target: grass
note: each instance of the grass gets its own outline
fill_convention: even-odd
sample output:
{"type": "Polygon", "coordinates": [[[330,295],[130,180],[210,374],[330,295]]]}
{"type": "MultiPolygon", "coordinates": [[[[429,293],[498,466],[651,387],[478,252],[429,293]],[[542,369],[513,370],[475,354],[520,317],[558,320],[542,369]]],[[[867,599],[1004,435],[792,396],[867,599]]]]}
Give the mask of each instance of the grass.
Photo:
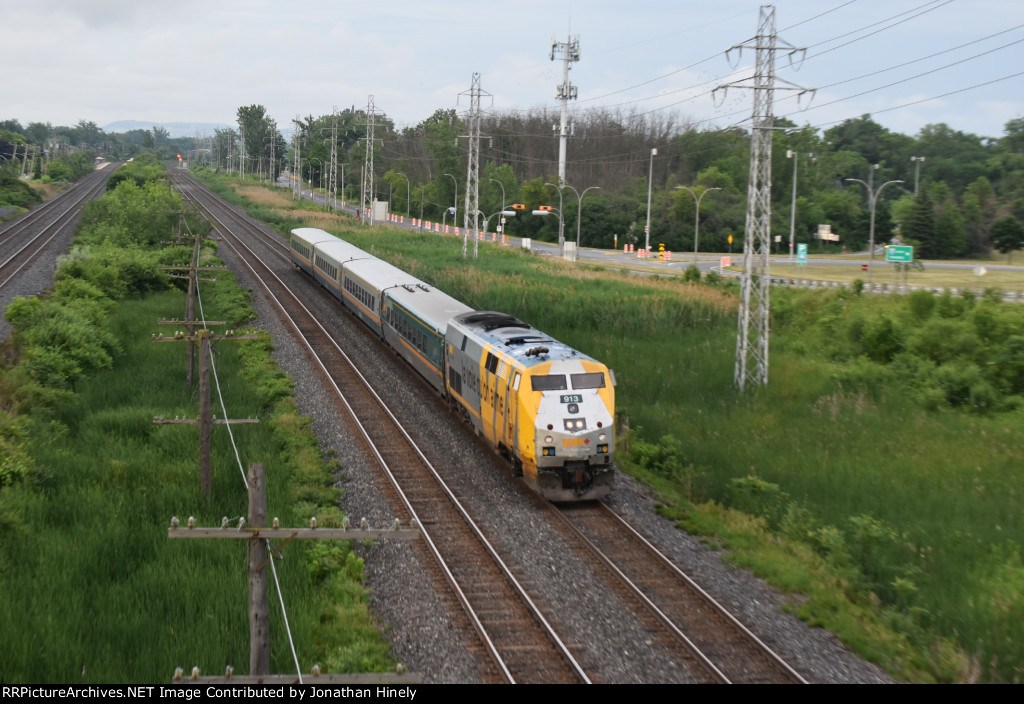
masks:
{"type": "MultiPolygon", "coordinates": [[[[119,304],[110,322],[125,351],[112,368],[80,379],[74,399],[47,422],[36,420],[30,447],[39,473],[32,479],[0,490],[0,628],[0,660],[4,682],[103,683],[168,681],[176,667],[199,665],[204,674],[221,673],[227,664],[245,673],[248,657],[245,546],[239,541],[167,540],[170,516],[195,516],[198,525],[217,526],[226,514],[234,523],[247,512],[247,496],[224,427],[214,429],[212,499],[201,496],[197,474],[197,429],[193,426],[153,425],[153,417],[196,416],[195,391],[184,383],[184,345],[149,341],[157,319],[180,316],[185,297],[177,290],[119,304]]],[[[262,462],[267,466],[268,515],[279,516],[283,525],[303,525],[315,514],[325,526],[340,524],[333,479],[317,450],[307,419],[296,416],[285,377],[269,361],[267,341],[217,343],[216,362],[231,417],[261,417],[261,425],[234,427],[243,463],[262,462]]],[[[394,668],[360,587],[361,562],[341,541],[306,546],[297,541],[287,547],[277,569],[292,631],[305,672],[317,661],[328,672],[389,670],[394,668]]],[[[295,672],[276,598],[271,600],[271,671],[295,672]]],[[[207,314],[216,319],[218,299],[233,300],[233,293],[219,296],[206,289],[207,314]]],[[[230,276],[221,275],[216,288],[231,289],[230,276]]]]}
{"type": "MultiPolygon", "coordinates": [[[[831,629],[864,656],[882,664],[897,676],[914,681],[1018,681],[1024,678],[1024,574],[1019,547],[1024,544],[1024,522],[1019,513],[1024,440],[1020,411],[986,415],[921,409],[903,388],[892,384],[870,392],[845,390],[839,381],[840,366],[814,354],[813,341],[797,328],[776,330],[773,340],[771,382],[767,388],[741,396],[731,386],[735,354],[735,298],[729,289],[686,284],[678,280],[637,279],[485,244],[478,261],[461,260],[461,240],[382,229],[358,229],[339,217],[332,230],[474,306],[508,311],[609,364],[616,372],[619,417],[632,430],[620,438],[619,465],[653,485],[664,497],[664,511],[689,529],[716,535],[736,563],[754,569],[777,585],[804,594],[791,608],[810,623],[831,629]]],[[[899,300],[858,297],[842,315],[869,315],[879,306],[905,305],[899,300]]],[[[935,270],[944,286],[956,286],[955,272],[935,270]]]]}
{"type": "MultiPolygon", "coordinates": [[[[987,272],[982,275],[976,274],[973,268],[963,269],[929,268],[932,263],[926,261],[924,270],[911,269],[906,273],[905,282],[909,286],[944,288],[972,288],[976,289],[995,288],[1017,291],[1024,290],[1024,271],[1012,271],[996,270],[988,268],[1001,262],[994,261],[982,263],[970,262],[974,266],[983,266],[987,272]]],[[[867,280],[867,273],[861,270],[859,260],[850,262],[848,266],[830,266],[809,264],[805,266],[771,263],[770,274],[777,277],[851,283],[856,280],[867,280]]],[[[875,263],[874,283],[884,283],[892,286],[902,283],[892,266],[884,263],[875,263]]],[[[740,272],[739,266],[728,267],[729,271],[740,272]]]]}

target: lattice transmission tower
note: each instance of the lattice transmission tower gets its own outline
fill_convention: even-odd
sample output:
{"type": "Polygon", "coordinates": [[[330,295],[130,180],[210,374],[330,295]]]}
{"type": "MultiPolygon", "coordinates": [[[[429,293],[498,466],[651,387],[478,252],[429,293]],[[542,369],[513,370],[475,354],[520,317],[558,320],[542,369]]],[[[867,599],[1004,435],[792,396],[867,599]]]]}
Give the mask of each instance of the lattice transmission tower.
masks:
{"type": "Polygon", "coordinates": [[[338,169],[337,158],[338,111],[337,106],[333,106],[332,111],[332,121],[330,145],[330,161],[329,184],[329,190],[332,200],[329,209],[333,210],[337,210],[337,173],[338,169]]]}
{"type": "Polygon", "coordinates": [[[480,130],[482,118],[481,100],[484,95],[491,97],[491,94],[482,90],[480,75],[477,71],[472,74],[471,88],[458,96],[469,96],[470,105],[466,116],[469,129],[468,140],[469,145],[468,154],[466,191],[464,205],[464,221],[463,258],[467,258],[467,243],[470,236],[474,237],[474,258],[477,254],[479,223],[479,172],[480,130]]]}
{"type": "MultiPolygon", "coordinates": [[[[763,5],[760,9],[757,35],[730,50],[753,49],[757,52],[752,86],[743,81],[730,85],[754,89],[751,140],[751,154],[746,217],[734,384],[742,392],[748,383],[766,386],[768,378],[770,298],[769,264],[771,225],[771,155],[774,124],[773,107],[774,92],[781,89],[807,91],[775,76],[775,59],[777,51],[787,51],[792,59],[793,54],[804,51],[779,40],[776,33],[775,6],[763,5]],[[779,87],[777,79],[788,85],[779,87]]],[[[726,89],[730,86],[721,86],[715,90],[726,89]]]]}
{"type": "Polygon", "coordinates": [[[373,224],[374,173],[373,167],[374,147],[374,123],[375,113],[374,96],[370,95],[368,99],[367,112],[366,153],[364,165],[361,213],[361,222],[373,224]]]}

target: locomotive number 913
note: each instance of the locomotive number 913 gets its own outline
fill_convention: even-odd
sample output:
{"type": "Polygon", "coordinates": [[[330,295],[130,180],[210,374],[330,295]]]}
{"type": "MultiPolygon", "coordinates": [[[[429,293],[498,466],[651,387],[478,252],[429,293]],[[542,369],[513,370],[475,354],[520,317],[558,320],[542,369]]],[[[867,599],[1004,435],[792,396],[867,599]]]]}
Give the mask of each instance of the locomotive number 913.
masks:
{"type": "Polygon", "coordinates": [[[480,435],[509,460],[517,476],[550,501],[596,500],[610,493],[614,479],[614,375],[605,365],[554,339],[511,315],[492,311],[477,311],[397,268],[322,230],[302,227],[291,231],[292,262],[320,283],[374,331],[456,407],[480,435]]]}

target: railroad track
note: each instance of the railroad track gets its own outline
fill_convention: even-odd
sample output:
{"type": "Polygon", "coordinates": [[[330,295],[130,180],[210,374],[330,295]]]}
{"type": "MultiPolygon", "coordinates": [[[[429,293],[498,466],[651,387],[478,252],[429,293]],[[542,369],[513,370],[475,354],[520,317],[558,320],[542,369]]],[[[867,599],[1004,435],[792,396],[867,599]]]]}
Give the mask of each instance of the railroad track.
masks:
{"type": "MultiPolygon", "coordinates": [[[[615,601],[626,606],[648,634],[693,676],[704,682],[769,683],[802,683],[806,681],[722,608],[671,562],[602,504],[592,503],[561,507],[560,511],[539,499],[537,503],[555,512],[564,525],[568,548],[587,562],[609,590],[616,591],[615,601]]],[[[455,501],[452,491],[447,488],[432,468],[426,473],[416,466],[427,458],[417,460],[394,449],[410,443],[403,431],[395,435],[367,439],[368,453],[380,453],[380,462],[391,469],[394,501],[427,528],[432,550],[445,577],[469,613],[474,613],[474,604],[484,604],[487,610],[499,612],[496,620],[474,623],[485,649],[503,650],[491,640],[490,632],[507,628],[502,624],[531,618],[553,628],[537,610],[533,616],[507,610],[509,602],[535,602],[523,592],[500,597],[488,587],[462,581],[491,562],[514,579],[493,547],[485,547],[482,554],[467,560],[462,527],[469,519],[466,509],[439,512],[438,507],[455,501]]],[[[514,658],[521,636],[517,633],[494,662],[499,681],[601,681],[600,670],[584,676],[583,671],[555,674],[537,672],[539,664],[548,662],[554,657],[528,644],[522,647],[520,660],[514,658]],[[520,670],[534,676],[515,675],[520,670]]],[[[350,402],[352,414],[369,419],[362,426],[375,428],[397,422],[380,415],[370,402],[350,402]]],[[[252,236],[259,236],[277,257],[290,268],[288,249],[279,236],[251,229],[252,236]]],[[[346,398],[358,396],[349,385],[338,380],[334,362],[324,362],[322,374],[346,398]]],[[[243,226],[248,220],[231,210],[220,215],[243,226]]],[[[585,661],[586,655],[573,657],[566,648],[554,658],[585,661]]],[[[310,342],[317,347],[331,348],[333,340],[310,342]]],[[[480,542],[487,543],[480,528],[470,528],[480,542]]],[[[314,329],[305,332],[311,340],[317,340],[322,333],[314,329]]],[[[185,192],[195,189],[194,181],[180,183],[185,192]]],[[[576,643],[577,650],[586,651],[593,643],[576,643]]]]}
{"type": "Polygon", "coordinates": [[[663,628],[673,635],[681,645],[692,653],[702,671],[712,682],[755,684],[781,683],[804,684],[808,682],[681,570],[619,516],[601,502],[552,506],[552,510],[635,600],[643,604],[663,628]]]}
{"type": "Polygon", "coordinates": [[[66,191],[56,198],[3,225],[0,229],[0,289],[4,288],[32,263],[38,259],[54,239],[63,235],[70,236],[83,204],[103,194],[108,179],[116,167],[109,166],[104,169],[88,174],[66,191]]]}
{"type": "Polygon", "coordinates": [[[414,520],[422,527],[427,548],[462,605],[492,664],[490,673],[494,681],[552,683],[590,682],[588,677],[521,584],[419,448],[340,347],[283,281],[246,245],[237,231],[262,239],[266,236],[240,218],[226,212],[212,199],[179,175],[174,179],[216,225],[225,243],[238,255],[278,309],[284,323],[294,331],[340,405],[351,418],[369,454],[377,459],[405,511],[407,520],[414,520]]]}

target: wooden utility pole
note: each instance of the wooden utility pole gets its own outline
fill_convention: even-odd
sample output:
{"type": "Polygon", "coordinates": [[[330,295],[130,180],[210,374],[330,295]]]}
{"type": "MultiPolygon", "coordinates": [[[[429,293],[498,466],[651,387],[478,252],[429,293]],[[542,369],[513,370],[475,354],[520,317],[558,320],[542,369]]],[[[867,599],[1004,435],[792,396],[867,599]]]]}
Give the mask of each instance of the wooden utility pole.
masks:
{"type": "MultiPolygon", "coordinates": [[[[268,594],[265,571],[270,559],[267,548],[267,540],[280,539],[285,541],[273,551],[278,555],[293,539],[322,539],[369,540],[382,538],[395,539],[412,539],[421,536],[417,526],[401,528],[396,520],[390,529],[370,529],[364,526],[356,530],[349,529],[347,518],[342,529],[318,529],[314,517],[308,529],[296,528],[280,528],[276,517],[270,528],[266,528],[267,518],[265,478],[265,466],[261,463],[254,463],[248,467],[248,524],[241,520],[237,528],[230,527],[226,517],[219,528],[202,528],[194,526],[194,519],[189,518],[184,528],[177,518],[172,518],[168,538],[206,538],[243,539],[248,541],[249,622],[250,630],[250,677],[265,683],[272,680],[295,681],[295,676],[269,677],[269,617],[268,594]]],[[[317,682],[420,682],[421,676],[410,673],[384,673],[364,675],[328,676],[321,676],[315,669],[313,675],[317,682]]],[[[237,683],[241,678],[232,678],[237,683]]]]}
{"type": "MultiPolygon", "coordinates": [[[[250,674],[269,674],[269,616],[267,583],[265,577],[265,568],[268,556],[266,540],[252,539],[247,542],[248,554],[249,614],[250,640],[250,674]]],[[[249,526],[265,526],[267,522],[265,471],[263,463],[253,463],[248,470],[249,526]]]]}
{"type": "Polygon", "coordinates": [[[250,334],[217,336],[211,335],[210,331],[204,328],[193,337],[179,332],[172,337],[154,336],[153,342],[163,342],[198,341],[200,345],[199,369],[200,413],[198,419],[178,418],[173,420],[160,417],[154,418],[154,424],[198,424],[200,428],[200,489],[206,497],[210,497],[212,489],[211,450],[212,424],[254,424],[260,422],[255,419],[234,420],[213,418],[210,405],[210,381],[209,366],[211,351],[211,340],[237,340],[258,339],[257,335],[250,334]]]}
{"type": "MultiPolygon", "coordinates": [[[[226,270],[226,267],[199,267],[199,259],[202,238],[197,233],[194,237],[193,251],[190,266],[182,267],[160,266],[159,269],[170,272],[179,271],[187,272],[187,275],[168,273],[169,278],[188,278],[185,320],[180,322],[184,324],[189,335],[194,335],[197,326],[202,325],[225,324],[223,323],[204,323],[195,320],[196,300],[196,292],[199,280],[198,271],[207,271],[226,270]]],[[[191,386],[194,382],[194,345],[189,344],[187,348],[187,362],[186,385],[191,386]]],[[[179,244],[183,237],[182,228],[183,217],[188,211],[165,211],[179,214],[179,223],[177,237],[179,244]]],[[[216,279],[202,279],[203,281],[216,282],[216,279]]]]}

